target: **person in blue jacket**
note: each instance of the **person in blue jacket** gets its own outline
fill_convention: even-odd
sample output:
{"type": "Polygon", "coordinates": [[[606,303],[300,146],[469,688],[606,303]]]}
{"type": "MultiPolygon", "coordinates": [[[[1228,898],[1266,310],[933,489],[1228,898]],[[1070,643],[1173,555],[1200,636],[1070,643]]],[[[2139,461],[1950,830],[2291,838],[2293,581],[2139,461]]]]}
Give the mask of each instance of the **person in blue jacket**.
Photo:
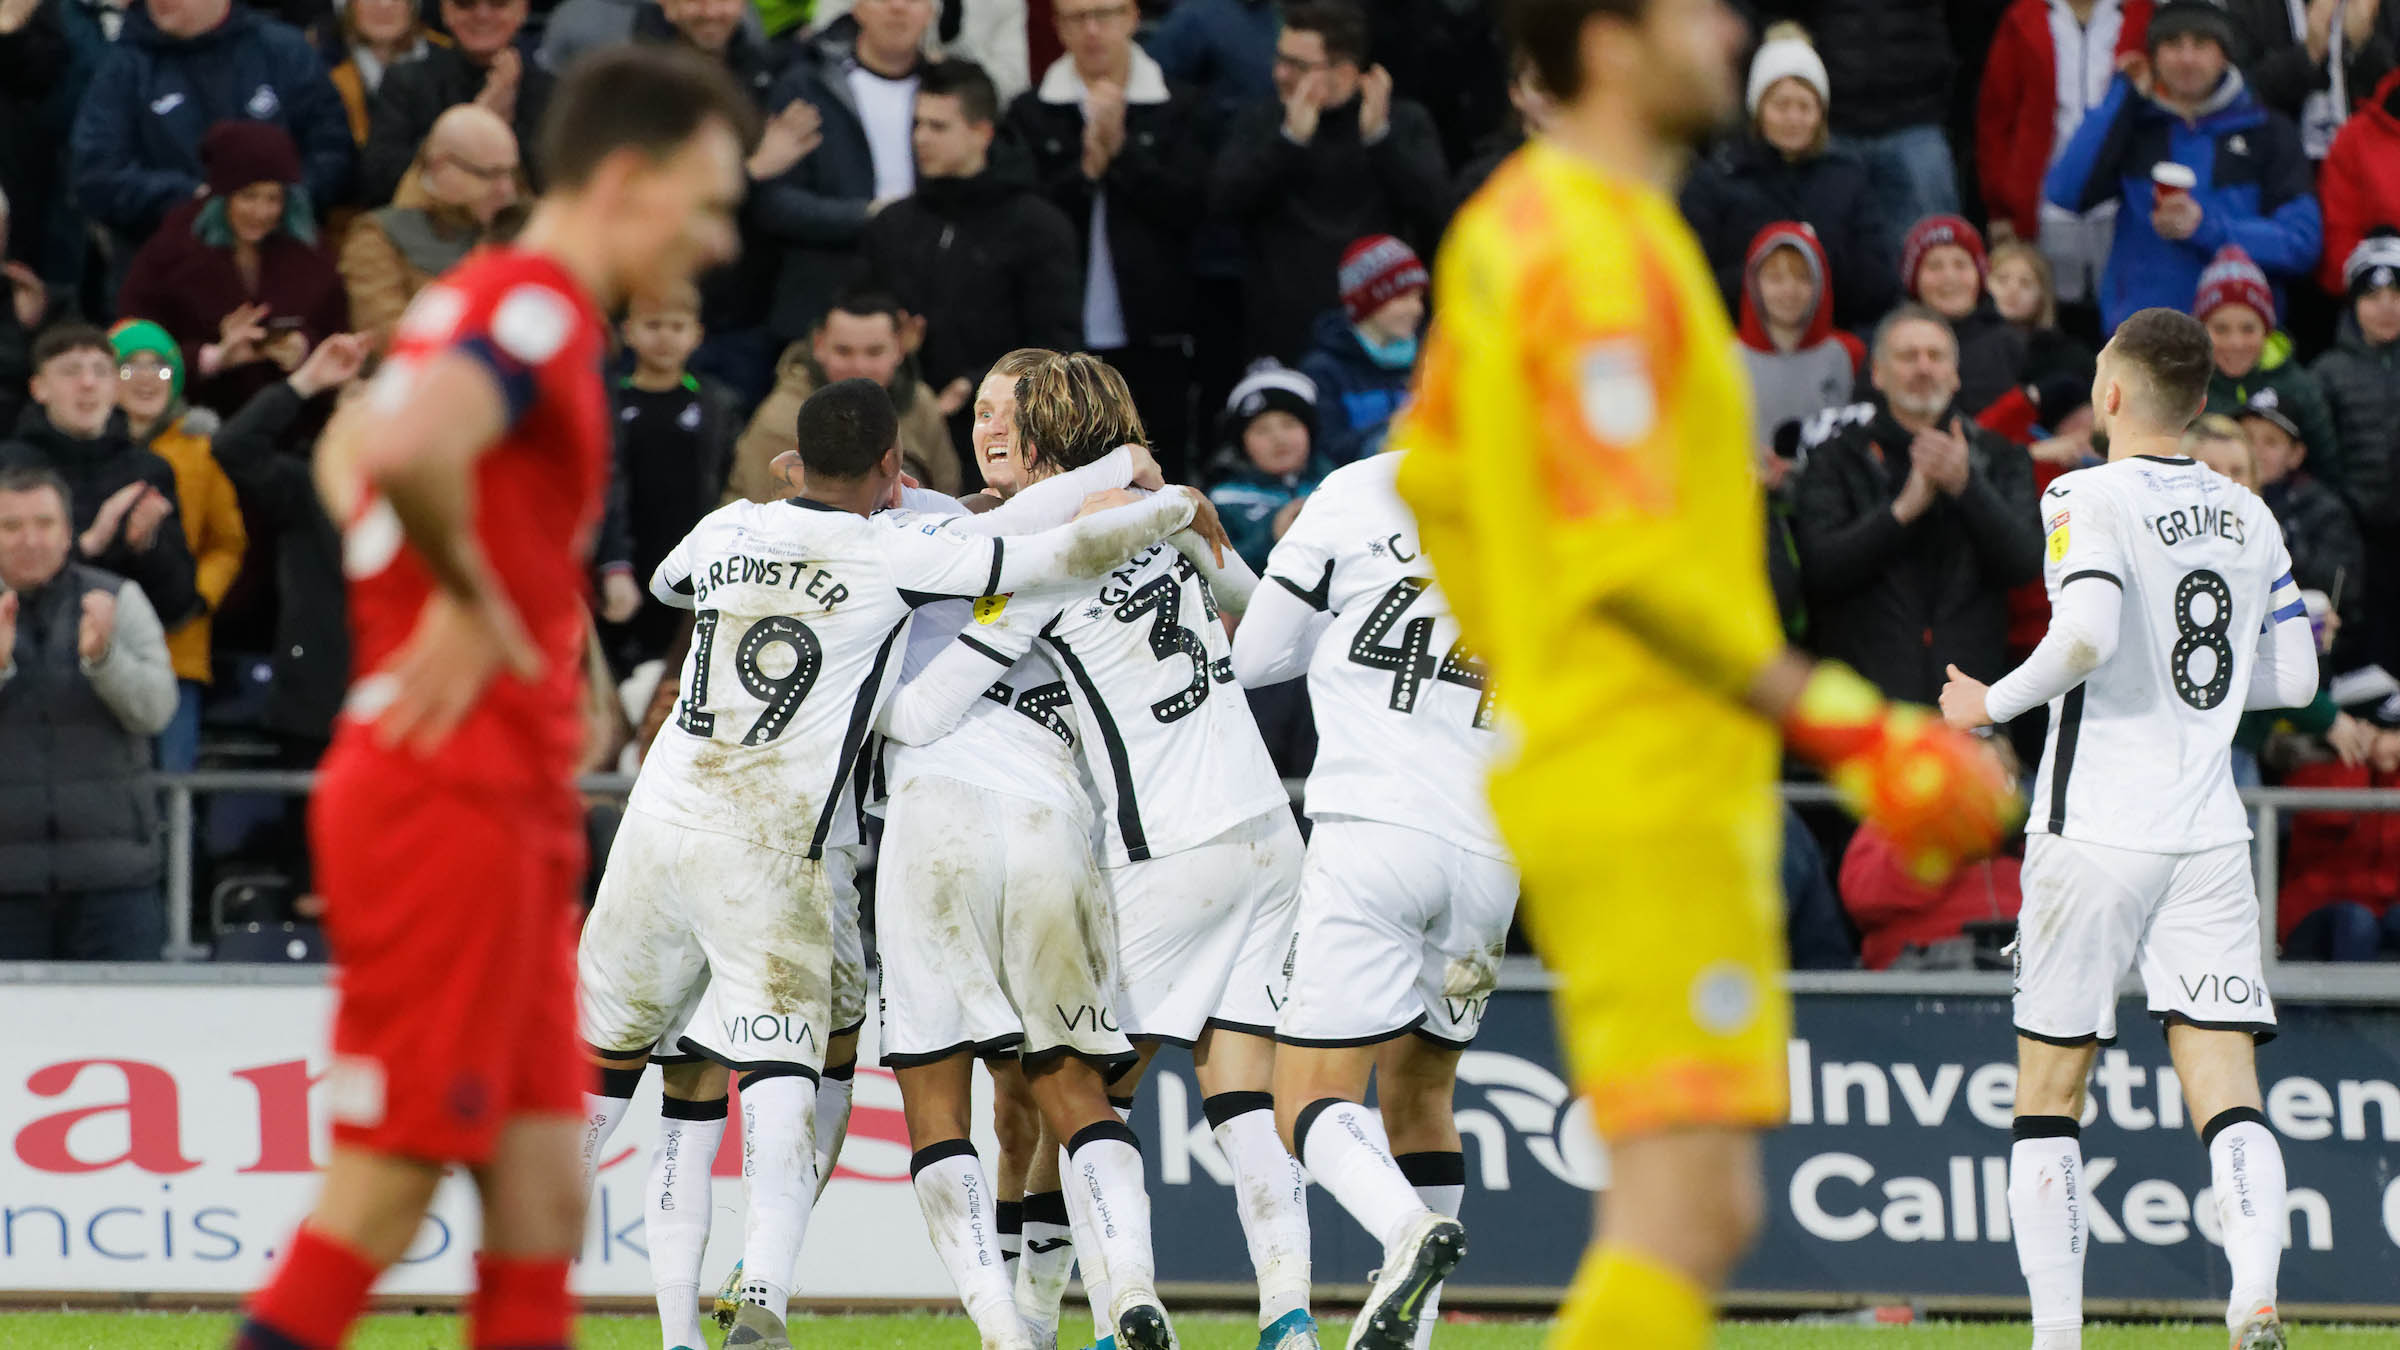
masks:
{"type": "Polygon", "coordinates": [[[2238,244],[2280,286],[2282,279],[2304,276],[2319,258],[2323,223],[2298,131],[2287,118],[2264,107],[2228,58],[2235,39],[2226,12],[2203,0],[2172,0],[2158,8],[2147,33],[2147,58],[2131,58],[2098,107],[2088,114],[2046,177],[2045,195],[2052,203],[2077,213],[2118,201],[2113,242],[2102,281],[2101,312],[2108,330],[2144,307],[2186,308],[2211,257],[2226,244],[2238,244]],[[2161,189],[2152,172],[2162,162],[2186,167],[2196,182],[2187,192],[2161,189]]]}
{"type": "Polygon", "coordinates": [[[1394,235],[1374,235],[1357,241],[1344,253],[1338,273],[1341,308],[1319,315],[1298,369],[1316,385],[1318,450],[1334,468],[1364,457],[1378,447],[1395,413],[1407,399],[1426,310],[1427,273],[1417,254],[1394,235]]]}
{"type": "Polygon", "coordinates": [[[346,111],[314,48],[298,30],[227,0],[147,0],[128,11],[120,37],[103,58],[72,128],[70,150],[73,195],[83,210],[113,232],[129,256],[174,206],[193,199],[204,181],[198,146],[207,130],[218,122],[241,119],[274,122],[290,136],[302,155],[304,184],[314,202],[342,202],[352,174],[355,151],[346,111]]]}

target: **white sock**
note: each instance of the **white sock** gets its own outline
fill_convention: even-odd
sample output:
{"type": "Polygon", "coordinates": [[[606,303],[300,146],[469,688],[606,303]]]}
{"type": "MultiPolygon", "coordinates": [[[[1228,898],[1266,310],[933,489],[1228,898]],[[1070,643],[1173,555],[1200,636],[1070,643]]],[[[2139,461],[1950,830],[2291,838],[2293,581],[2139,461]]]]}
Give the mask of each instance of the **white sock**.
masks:
{"type": "Polygon", "coordinates": [[[817,1176],[815,1193],[820,1196],[835,1174],[840,1152],[845,1139],[852,1105],[855,1070],[854,1064],[838,1071],[838,1078],[830,1071],[817,1082],[814,1104],[817,1176]]]}
{"type": "Polygon", "coordinates": [[[1259,1325],[1264,1328],[1290,1312],[1307,1309],[1310,1289],[1310,1245],[1306,1199],[1306,1178],[1277,1135],[1271,1094],[1264,1092],[1230,1092],[1207,1097],[1202,1103],[1214,1136],[1233,1172],[1238,1211],[1259,1286],[1259,1325]]]}
{"type": "MultiPolygon", "coordinates": [[[[1087,1241],[1076,1255],[1095,1330],[1095,1341],[1114,1337],[1116,1329],[1111,1302],[1111,1281],[1105,1266],[1105,1253],[1087,1241]]],[[[1098,1221],[1089,1210],[1090,1197],[1084,1189],[1074,1184],[1072,1164],[1062,1165],[1062,1185],[1074,1231],[1089,1235],[1098,1221]]],[[[1129,1125],[1135,1106],[1135,1099],[1110,1097],[1109,1103],[1119,1122],[1129,1125]]],[[[1062,1145],[1062,1158],[1072,1152],[1062,1145]]]]}
{"type": "Polygon", "coordinates": [[[787,1315],[790,1288],[817,1188],[811,1082],[803,1075],[785,1073],[744,1081],[740,1095],[743,1113],[744,1176],[748,1213],[743,1245],[744,1279],[740,1300],[760,1306],[780,1320],[787,1315]]]}
{"type": "Polygon", "coordinates": [[[2231,1269],[2231,1296],[2228,1313],[2228,1326],[2237,1327],[2253,1312],[2276,1302],[2279,1265],[2283,1247],[2286,1182],[2285,1167],[2278,1142],[2254,1109],[2221,1113],[2206,1127],[2214,1195],[2224,1246],[2231,1269]]]}
{"type": "Polygon", "coordinates": [[[727,1122],[727,1100],[687,1102],[669,1098],[662,1103],[662,1130],[654,1153],[645,1198],[645,1235],[666,1350],[706,1350],[696,1301],[712,1214],[711,1180],[714,1162],[727,1122]]]}
{"type": "Polygon", "coordinates": [[[1014,1343],[1022,1334],[1005,1261],[1000,1252],[991,1182],[972,1144],[962,1139],[941,1142],[916,1151],[911,1163],[912,1182],[933,1243],[985,1345],[1014,1343]]]}
{"type": "MultiPolygon", "coordinates": [[[[1458,1218],[1463,1201],[1465,1169],[1463,1152],[1414,1152],[1397,1156],[1395,1162],[1410,1181],[1419,1199],[1427,1208],[1451,1218],[1458,1218]]],[[[1421,1304],[1415,1344],[1416,1350],[1428,1350],[1438,1317],[1441,1286],[1437,1284],[1429,1290],[1421,1304]]]]}
{"type": "Polygon", "coordinates": [[[1337,1200],[1367,1231],[1387,1255],[1428,1208],[1390,1155],[1378,1115],[1357,1103],[1327,1098],[1304,1109],[1298,1140],[1308,1175],[1337,1200]]]}
{"type": "Polygon", "coordinates": [[[590,1196],[600,1164],[602,1151],[629,1108],[631,1098],[640,1080],[640,1070],[600,1070],[602,1085],[611,1092],[622,1088],[622,1095],[583,1093],[584,1113],[580,1149],[585,1195],[590,1196]]]}
{"type": "Polygon", "coordinates": [[[1085,1262],[1087,1288],[1093,1291],[1096,1324],[1105,1310],[1108,1320],[1103,1334],[1114,1335],[1116,1311],[1134,1298],[1156,1301],[1150,1206],[1139,1148],[1128,1127],[1103,1123],[1084,1128],[1071,1143],[1064,1184],[1068,1188],[1070,1214],[1078,1220],[1077,1247],[1085,1262]],[[1107,1299],[1091,1283],[1090,1270],[1095,1264],[1101,1269],[1107,1299]]]}
{"type": "Polygon", "coordinates": [[[1055,1340],[1065,1288],[1077,1257],[1064,1191],[1028,1193],[1023,1203],[1023,1250],[1018,1266],[1014,1292],[1018,1313],[1039,1348],[1055,1340]]]}
{"type": "Polygon", "coordinates": [[[2018,1117],[2012,1150],[2008,1196],[2012,1233],[2030,1296],[2035,1350],[2079,1350],[2086,1237],[2085,1206],[2079,1127],[2070,1117],[2018,1117]]]}

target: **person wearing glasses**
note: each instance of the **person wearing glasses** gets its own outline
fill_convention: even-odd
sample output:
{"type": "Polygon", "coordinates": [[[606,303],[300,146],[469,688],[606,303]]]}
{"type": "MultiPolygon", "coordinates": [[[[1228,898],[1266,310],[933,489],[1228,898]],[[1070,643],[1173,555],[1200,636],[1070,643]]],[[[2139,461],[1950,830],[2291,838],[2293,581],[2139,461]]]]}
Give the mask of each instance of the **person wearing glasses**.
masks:
{"type": "Polygon", "coordinates": [[[176,514],[193,559],[199,603],[181,624],[169,627],[166,644],[179,690],[174,717],[159,737],[159,767],[170,772],[190,771],[196,765],[202,700],[211,681],[211,619],[241,570],[249,539],[233,485],[213,457],[210,444],[219,422],[212,410],[189,407],[183,398],[185,373],[179,347],[165,329],[147,320],[127,319],[111,330],[109,339],[117,359],[117,405],[124,414],[130,439],[166,462],[174,476],[176,514]]]}
{"type": "MultiPolygon", "coordinates": [[[[515,43],[528,17],[528,0],[440,0],[441,25],[452,37],[455,45],[430,48],[421,56],[392,67],[369,103],[370,130],[361,158],[359,199],[372,207],[392,201],[419,149],[444,111],[468,102],[483,107],[510,125],[520,146],[532,147],[555,82],[552,72],[526,59],[515,43]]],[[[540,163],[527,162],[524,173],[533,188],[541,187],[540,163]]]]}
{"type": "Polygon", "coordinates": [[[1339,302],[1335,280],[1343,253],[1356,239],[1392,234],[1429,255],[1447,211],[1451,191],[1437,130],[1423,106],[1393,96],[1391,76],[1379,66],[1367,69],[1368,26],[1354,0],[1304,0],[1287,8],[1274,66],[1275,100],[1258,102],[1238,117],[1214,167],[1210,189],[1213,212],[1238,224],[1245,241],[1244,332],[1250,357],[1271,356],[1292,365],[1307,351],[1312,323],[1339,302]]]}
{"type": "Polygon", "coordinates": [[[392,326],[417,292],[487,238],[494,218],[519,200],[521,183],[518,143],[506,120],[472,102],[448,109],[436,120],[391,205],[367,213],[354,222],[342,240],[338,262],[355,330],[369,335],[377,350],[388,340],[392,326]]]}
{"type": "Polygon", "coordinates": [[[1083,278],[1082,343],[1125,377],[1171,481],[1188,481],[1191,450],[1192,230],[1204,212],[1205,164],[1196,134],[1194,93],[1170,82],[1157,61],[1134,43],[1139,14],[1134,0],[1058,0],[1053,14],[1064,52],[1010,108],[1007,123],[1034,157],[1037,187],[1077,228],[1083,278]]]}

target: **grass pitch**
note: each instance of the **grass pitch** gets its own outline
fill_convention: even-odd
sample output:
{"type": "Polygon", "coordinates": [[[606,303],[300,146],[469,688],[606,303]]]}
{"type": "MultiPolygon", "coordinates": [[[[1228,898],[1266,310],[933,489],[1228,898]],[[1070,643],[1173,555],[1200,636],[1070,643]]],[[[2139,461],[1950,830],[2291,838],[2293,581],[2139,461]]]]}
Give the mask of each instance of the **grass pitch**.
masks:
{"type": "MultiPolygon", "coordinates": [[[[231,1314],[208,1312],[0,1312],[0,1350],[223,1350],[235,1325],[231,1314]]],[[[2022,1350],[2030,1338],[2023,1324],[2010,1322],[1936,1322],[1890,1327],[1774,1322],[1729,1323],[1720,1336],[1720,1350],[2022,1350]]],[[[794,1344],[804,1350],[972,1350],[978,1340],[964,1317],[922,1315],[801,1317],[792,1322],[794,1344]]],[[[2219,1350],[2226,1342],[2221,1324],[2102,1324],[2086,1327],[2085,1344],[2092,1350],[2219,1350]]],[[[446,1316],[385,1315],[371,1318],[351,1340],[352,1350],[451,1350],[461,1344],[458,1319],[446,1316]]],[[[1444,1350],[1534,1350],[1544,1344],[1550,1326],[1545,1321],[1444,1321],[1434,1340],[1444,1350]]],[[[1179,1337],[1186,1350],[1254,1350],[1255,1326],[1250,1318],[1196,1315],[1175,1319],[1179,1337]]],[[[658,1350],[656,1322],[624,1316],[586,1318],[579,1329],[579,1350],[658,1350]]],[[[2300,1350],[2359,1350],[2400,1345],[2400,1328],[2302,1326],[2293,1337],[2300,1350]]],[[[1339,1344],[1340,1329],[1328,1324],[1329,1344],[1339,1344]]]]}

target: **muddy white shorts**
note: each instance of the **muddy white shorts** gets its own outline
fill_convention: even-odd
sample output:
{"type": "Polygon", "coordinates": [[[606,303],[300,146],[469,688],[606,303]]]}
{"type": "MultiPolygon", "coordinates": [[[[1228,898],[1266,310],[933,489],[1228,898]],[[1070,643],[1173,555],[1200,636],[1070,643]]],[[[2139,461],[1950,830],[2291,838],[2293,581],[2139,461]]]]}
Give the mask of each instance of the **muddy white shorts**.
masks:
{"type": "Polygon", "coordinates": [[[878,875],[878,957],[882,972],[882,1063],[889,1068],[913,1067],[969,1052],[986,1057],[1014,1053],[1036,1062],[1071,1053],[1109,1072],[1130,1064],[1134,1056],[1118,1015],[1115,928],[1091,857],[1088,822],[1039,801],[925,773],[893,785],[878,875]]]}
{"type": "Polygon", "coordinates": [[[1282,967],[1293,931],[1304,845],[1287,807],[1277,807],[1189,849],[1103,871],[1116,919],[1127,1031],[1131,1036],[1191,1046],[1211,1024],[1266,1037],[1276,1033],[1283,987],[1282,967]]]}
{"type": "Polygon", "coordinates": [[[2149,853],[2034,833],[2028,837],[2016,950],[2014,1022],[2021,1035],[2063,1045],[2116,1039],[2117,985],[2127,972],[2138,968],[2153,1017],[2212,1029],[2248,1031],[2263,1041],[2274,1034],[2276,1016],[2263,980],[2259,911],[2248,843],[2236,842],[2192,853],[2149,853]]]}
{"type": "Polygon", "coordinates": [[[1473,1040],[1497,979],[1497,968],[1518,896],[1518,876],[1510,863],[1460,848],[1430,833],[1392,824],[1348,818],[1322,818],[1310,834],[1278,1040],[1291,1045],[1325,1047],[1368,1045],[1412,1031],[1447,1047],[1463,1049],[1473,1040]]]}
{"type": "Polygon", "coordinates": [[[618,833],[579,947],[579,1011],[583,1039],[606,1053],[647,1048],[683,1025],[683,1045],[740,1071],[785,1066],[813,1075],[823,1068],[825,1043],[832,1033],[836,914],[843,905],[855,910],[849,854],[838,850],[819,861],[672,823],[630,808],[618,833]]]}

